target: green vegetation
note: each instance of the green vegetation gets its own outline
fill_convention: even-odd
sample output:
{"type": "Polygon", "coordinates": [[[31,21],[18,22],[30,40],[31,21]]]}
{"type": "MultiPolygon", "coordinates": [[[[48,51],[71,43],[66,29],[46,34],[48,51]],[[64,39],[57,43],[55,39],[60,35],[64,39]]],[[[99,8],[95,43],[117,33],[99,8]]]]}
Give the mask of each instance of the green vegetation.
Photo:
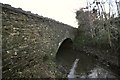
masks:
{"type": "MultiPolygon", "coordinates": [[[[105,8],[103,2],[99,2],[96,0],[92,3],[94,4],[89,4],[86,8],[82,8],[76,12],[76,18],[78,21],[78,26],[79,24],[78,30],[78,34],[75,40],[75,46],[80,47],[92,47],[104,50],[109,50],[111,49],[115,51],[119,49],[120,45],[120,17],[115,17],[115,14],[112,14],[112,13],[110,10],[108,14],[103,8],[105,8]],[[95,6],[92,6],[93,5],[95,6]]],[[[110,7],[110,4],[109,5],[110,7]]]]}

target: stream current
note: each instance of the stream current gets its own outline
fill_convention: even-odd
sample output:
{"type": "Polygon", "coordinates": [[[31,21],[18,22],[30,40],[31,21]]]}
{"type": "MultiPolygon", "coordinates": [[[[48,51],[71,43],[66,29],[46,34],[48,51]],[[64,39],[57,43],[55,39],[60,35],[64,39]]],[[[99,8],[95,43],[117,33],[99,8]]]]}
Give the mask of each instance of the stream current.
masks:
{"type": "Polygon", "coordinates": [[[74,78],[116,78],[114,74],[115,73],[113,73],[107,69],[102,66],[101,65],[96,58],[94,58],[88,54],[87,54],[84,52],[79,52],[72,49],[68,49],[70,50],[59,51],[59,52],[56,56],[56,62],[59,70],[64,74],[65,74],[71,78],[71,76],[74,78]],[[79,59],[76,64],[75,63],[76,59],[79,59]],[[73,75],[69,75],[70,73],[74,73],[73,75]],[[70,72],[73,71],[75,72],[70,72]],[[75,66],[77,67],[74,67],[75,66]],[[71,70],[72,69],[74,70],[71,70]]]}

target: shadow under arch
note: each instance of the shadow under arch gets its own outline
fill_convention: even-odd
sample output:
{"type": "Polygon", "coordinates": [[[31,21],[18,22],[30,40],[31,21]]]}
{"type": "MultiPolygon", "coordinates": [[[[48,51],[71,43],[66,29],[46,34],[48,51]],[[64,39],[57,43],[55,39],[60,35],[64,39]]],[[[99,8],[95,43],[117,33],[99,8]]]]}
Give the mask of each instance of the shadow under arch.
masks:
{"type": "Polygon", "coordinates": [[[57,53],[56,54],[56,58],[60,57],[59,56],[59,55],[68,53],[69,51],[69,50],[73,49],[73,41],[69,38],[68,38],[64,40],[59,47],[57,53]]]}
{"type": "MultiPolygon", "coordinates": [[[[73,41],[70,38],[66,38],[61,44],[59,47],[57,53],[56,53],[56,63],[58,65],[58,69],[60,69],[60,71],[67,73],[68,71],[66,71],[66,68],[64,66],[65,66],[64,64],[65,64],[69,62],[69,59],[74,58],[73,56],[74,53],[73,53],[73,41]],[[72,57],[71,57],[72,54],[72,57]],[[66,58],[66,57],[68,57],[66,58]],[[70,55],[70,56],[69,55],[70,55]],[[62,65],[62,66],[61,66],[62,65]],[[64,67],[64,68],[63,68],[64,67]]],[[[70,66],[72,63],[71,63],[70,66]]]]}

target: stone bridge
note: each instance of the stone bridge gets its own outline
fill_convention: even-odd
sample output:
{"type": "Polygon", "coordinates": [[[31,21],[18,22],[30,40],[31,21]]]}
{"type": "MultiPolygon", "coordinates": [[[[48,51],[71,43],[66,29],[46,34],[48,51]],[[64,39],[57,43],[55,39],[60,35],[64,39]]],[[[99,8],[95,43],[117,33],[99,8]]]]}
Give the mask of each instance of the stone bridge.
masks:
{"type": "Polygon", "coordinates": [[[5,4],[0,4],[0,7],[2,7],[2,67],[3,65],[2,72],[3,78],[22,78],[27,77],[31,78],[52,77],[60,76],[60,72],[57,71],[55,67],[55,58],[56,54],[59,50],[59,48],[64,42],[64,49],[70,47],[70,45],[74,39],[77,29],[70,26],[51,19],[37,15],[38,14],[32,14],[32,13],[28,11],[24,11],[20,8],[14,8],[9,5],[5,4]]]}

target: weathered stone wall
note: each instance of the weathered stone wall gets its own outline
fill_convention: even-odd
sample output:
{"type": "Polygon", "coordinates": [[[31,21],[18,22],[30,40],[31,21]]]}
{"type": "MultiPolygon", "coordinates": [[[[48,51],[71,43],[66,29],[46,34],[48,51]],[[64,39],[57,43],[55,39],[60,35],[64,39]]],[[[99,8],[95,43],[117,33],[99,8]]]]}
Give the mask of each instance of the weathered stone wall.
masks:
{"type": "Polygon", "coordinates": [[[2,14],[1,11],[2,13],[2,8],[0,6],[0,80],[1,80],[2,76],[2,14]]]}
{"type": "Polygon", "coordinates": [[[48,18],[44,18],[44,17],[33,14],[29,12],[24,11],[21,9],[14,8],[9,5],[2,4],[1,8],[2,6],[2,43],[2,60],[3,64],[2,73],[4,78],[10,77],[14,78],[13,77],[19,78],[22,77],[32,77],[36,78],[43,77],[54,77],[59,74],[58,73],[55,69],[54,59],[57,51],[61,43],[67,38],[69,38],[73,40],[76,32],[76,29],[72,27],[48,18]]]}

